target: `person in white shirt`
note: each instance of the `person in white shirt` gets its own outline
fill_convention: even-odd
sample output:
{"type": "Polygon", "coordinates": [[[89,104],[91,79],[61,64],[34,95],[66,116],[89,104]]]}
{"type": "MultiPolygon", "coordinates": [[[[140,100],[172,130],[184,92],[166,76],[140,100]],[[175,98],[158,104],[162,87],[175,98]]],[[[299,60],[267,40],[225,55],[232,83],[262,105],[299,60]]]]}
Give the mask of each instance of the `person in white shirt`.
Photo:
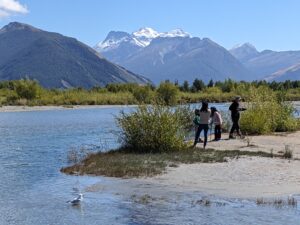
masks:
{"type": "Polygon", "coordinates": [[[211,124],[215,123],[214,124],[215,126],[214,133],[214,137],[215,135],[214,141],[219,141],[221,139],[222,125],[223,122],[222,117],[220,113],[216,108],[217,107],[213,107],[209,108],[211,109],[211,124]]]}
{"type": "Polygon", "coordinates": [[[202,102],[202,106],[199,113],[200,117],[199,125],[196,133],[193,147],[195,147],[198,142],[200,135],[203,129],[204,133],[204,137],[203,148],[204,150],[207,144],[207,138],[209,126],[210,117],[211,113],[210,109],[208,107],[208,103],[204,101],[202,102]]]}

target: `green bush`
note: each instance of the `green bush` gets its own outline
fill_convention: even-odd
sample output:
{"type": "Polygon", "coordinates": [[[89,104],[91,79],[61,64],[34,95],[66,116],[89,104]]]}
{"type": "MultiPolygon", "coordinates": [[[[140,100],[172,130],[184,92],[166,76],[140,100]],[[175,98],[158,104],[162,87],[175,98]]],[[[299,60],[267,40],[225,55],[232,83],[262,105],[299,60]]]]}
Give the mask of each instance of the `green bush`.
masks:
{"type": "Polygon", "coordinates": [[[178,87],[177,87],[173,84],[169,82],[162,82],[157,89],[157,95],[158,99],[167,105],[174,105],[177,103],[177,99],[179,92],[178,87]]]}
{"type": "Polygon", "coordinates": [[[185,107],[179,106],[173,108],[163,105],[155,104],[151,106],[139,106],[134,112],[128,113],[122,112],[117,118],[117,122],[121,130],[120,137],[124,148],[135,152],[146,153],[166,152],[171,151],[181,150],[186,148],[186,144],[184,142],[184,138],[190,127],[192,119],[191,118],[192,113],[190,109],[185,107]]]}
{"type": "Polygon", "coordinates": [[[138,87],[133,91],[133,95],[138,102],[141,103],[151,103],[151,100],[153,96],[153,92],[150,87],[151,86],[140,86],[142,87],[138,87]]]}
{"type": "Polygon", "coordinates": [[[38,83],[37,81],[31,80],[20,80],[15,83],[15,90],[19,98],[27,99],[30,100],[35,98],[38,97],[39,91],[40,93],[41,88],[38,83]]]}
{"type": "Polygon", "coordinates": [[[257,88],[255,87],[250,87],[248,96],[246,106],[248,110],[242,113],[241,122],[241,127],[243,131],[249,134],[266,134],[277,131],[293,131],[299,128],[298,121],[294,118],[293,114],[294,110],[293,106],[289,103],[285,101],[285,97],[281,94],[277,94],[269,88],[265,86],[261,86],[257,88]]]}

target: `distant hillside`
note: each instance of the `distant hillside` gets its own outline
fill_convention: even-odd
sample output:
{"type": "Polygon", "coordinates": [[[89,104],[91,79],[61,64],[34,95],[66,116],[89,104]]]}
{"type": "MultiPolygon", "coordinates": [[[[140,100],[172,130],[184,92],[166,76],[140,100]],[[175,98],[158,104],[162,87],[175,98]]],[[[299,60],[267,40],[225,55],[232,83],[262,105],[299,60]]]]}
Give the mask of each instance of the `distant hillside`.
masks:
{"type": "Polygon", "coordinates": [[[95,86],[102,86],[111,83],[117,83],[134,82],[143,84],[150,81],[108,61],[102,57],[93,49],[73,38],[67,37],[57,33],[47,32],[33,27],[29,25],[14,22],[3,27],[0,31],[0,80],[11,80],[23,78],[37,79],[41,85],[47,88],[82,87],[89,88],[95,86]]]}
{"type": "Polygon", "coordinates": [[[277,81],[294,80],[300,80],[300,63],[299,63],[292,66],[282,70],[278,71],[274,73],[269,76],[268,76],[264,78],[268,81],[273,81],[273,80],[277,81]]]}
{"type": "Polygon", "coordinates": [[[283,51],[275,52],[277,51],[266,50],[259,53],[254,46],[247,43],[243,45],[235,47],[229,51],[234,55],[234,56],[244,64],[246,68],[252,71],[256,75],[252,78],[258,79],[262,79],[282,81],[286,79],[284,77],[294,80],[298,78],[299,80],[300,74],[294,78],[292,75],[298,74],[294,72],[291,75],[290,71],[288,75],[284,75],[283,71],[289,71],[290,68],[297,67],[300,62],[300,51],[283,51]]]}
{"type": "Polygon", "coordinates": [[[243,64],[234,57],[224,48],[207,38],[201,39],[197,37],[192,37],[187,33],[179,29],[168,32],[160,33],[150,28],[143,28],[138,31],[131,34],[119,31],[110,32],[104,41],[97,44],[94,48],[109,60],[123,66],[136,73],[141,74],[151,79],[153,82],[158,83],[164,80],[168,79],[172,81],[177,80],[181,82],[185,80],[192,81],[196,78],[206,81],[211,79],[218,80],[223,80],[227,78],[231,78],[237,80],[251,80],[252,76],[251,72],[246,69],[243,64]]]}

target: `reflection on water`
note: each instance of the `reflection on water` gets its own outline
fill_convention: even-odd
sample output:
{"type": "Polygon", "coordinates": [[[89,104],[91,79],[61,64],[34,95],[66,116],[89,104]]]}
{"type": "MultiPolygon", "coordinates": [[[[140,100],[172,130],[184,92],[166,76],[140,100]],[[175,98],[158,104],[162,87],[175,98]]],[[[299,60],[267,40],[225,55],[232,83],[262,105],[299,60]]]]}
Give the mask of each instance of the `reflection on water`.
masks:
{"type": "MultiPolygon", "coordinates": [[[[257,207],[252,201],[228,200],[213,199],[213,203],[209,206],[193,204],[194,200],[200,199],[202,195],[198,193],[181,193],[165,191],[162,195],[146,204],[134,201],[131,197],[132,193],[122,191],[125,184],[122,180],[98,177],[85,177],[67,176],[60,173],[59,169],[67,163],[67,153],[70,148],[81,146],[100,146],[104,139],[107,148],[113,148],[119,146],[112,132],[117,130],[114,121],[114,115],[117,115],[121,108],[67,110],[53,111],[0,113],[0,172],[1,176],[0,183],[1,200],[0,215],[0,224],[24,225],[53,224],[201,224],[299,224],[299,209],[291,208],[257,207]],[[73,207],[65,202],[77,195],[76,187],[84,194],[84,202],[78,207],[73,207]],[[96,184],[101,184],[101,189],[93,190],[96,184]],[[225,204],[217,204],[221,201],[225,204]]],[[[163,187],[153,187],[143,190],[150,195],[156,195],[163,187]]],[[[220,109],[226,109],[228,105],[218,105],[220,109]]]]}

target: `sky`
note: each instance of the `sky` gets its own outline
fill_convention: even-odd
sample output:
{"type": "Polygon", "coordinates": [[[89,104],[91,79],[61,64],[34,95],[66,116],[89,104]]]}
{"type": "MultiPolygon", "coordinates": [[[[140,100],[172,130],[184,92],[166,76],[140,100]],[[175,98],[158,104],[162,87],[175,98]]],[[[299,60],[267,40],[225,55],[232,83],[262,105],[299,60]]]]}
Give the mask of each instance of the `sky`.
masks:
{"type": "Polygon", "coordinates": [[[0,0],[0,27],[14,21],[30,24],[41,29],[60,33],[64,35],[74,37],[88,45],[94,46],[100,41],[104,40],[109,31],[125,31],[130,33],[142,27],[150,27],[160,32],[168,31],[179,27],[193,36],[202,38],[207,37],[228,49],[237,44],[248,42],[254,45],[259,50],[269,49],[274,50],[300,50],[300,31],[299,27],[300,17],[300,0],[294,0],[0,0]]]}

